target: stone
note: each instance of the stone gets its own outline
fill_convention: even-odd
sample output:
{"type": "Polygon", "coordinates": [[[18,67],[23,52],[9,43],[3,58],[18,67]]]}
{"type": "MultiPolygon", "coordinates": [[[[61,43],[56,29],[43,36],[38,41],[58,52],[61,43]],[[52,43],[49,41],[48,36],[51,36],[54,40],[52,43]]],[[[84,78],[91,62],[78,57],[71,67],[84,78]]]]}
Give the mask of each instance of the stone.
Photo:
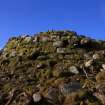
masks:
{"type": "Polygon", "coordinates": [[[53,72],[53,76],[56,77],[62,77],[62,76],[64,73],[62,71],[58,70],[54,70],[53,72]]]}
{"type": "Polygon", "coordinates": [[[83,45],[89,43],[90,40],[87,38],[83,38],[82,40],[81,38],[80,44],[83,45]]]}
{"type": "Polygon", "coordinates": [[[41,40],[43,42],[45,42],[49,41],[49,37],[47,36],[43,36],[41,40]]]}
{"type": "Polygon", "coordinates": [[[9,53],[5,53],[1,55],[3,56],[2,57],[5,59],[8,57],[9,57],[9,53]]]}
{"type": "Polygon", "coordinates": [[[78,40],[77,36],[72,36],[72,38],[68,39],[68,43],[71,45],[77,44],[78,40]]]}
{"type": "Polygon", "coordinates": [[[45,67],[45,64],[41,63],[40,63],[38,64],[37,65],[37,69],[40,69],[45,67]]]}
{"type": "Polygon", "coordinates": [[[56,40],[56,35],[51,35],[51,37],[50,37],[53,42],[55,38],[56,40]]]}
{"type": "Polygon", "coordinates": [[[85,67],[90,67],[92,65],[93,61],[94,60],[89,60],[85,62],[85,67]]]}
{"type": "Polygon", "coordinates": [[[45,55],[40,55],[42,56],[38,56],[37,59],[38,60],[46,60],[48,57],[45,55]]]}
{"type": "Polygon", "coordinates": [[[95,59],[99,59],[99,57],[100,59],[99,54],[94,54],[93,57],[94,61],[95,59]]]}
{"type": "Polygon", "coordinates": [[[68,68],[69,72],[73,73],[74,74],[79,74],[79,72],[76,66],[72,66],[68,68]]]}
{"type": "Polygon", "coordinates": [[[31,41],[31,37],[25,37],[24,41],[29,42],[31,41]]]}
{"type": "Polygon", "coordinates": [[[60,100],[58,98],[59,94],[59,90],[56,88],[50,87],[48,90],[46,97],[51,100],[54,102],[52,103],[56,103],[60,100]]]}
{"type": "Polygon", "coordinates": [[[18,56],[19,55],[20,56],[24,55],[24,52],[19,52],[18,56]]]}
{"type": "Polygon", "coordinates": [[[33,44],[34,43],[38,42],[38,37],[36,35],[33,40],[33,44]]]}
{"type": "Polygon", "coordinates": [[[105,96],[104,92],[95,92],[93,95],[101,101],[102,105],[105,105],[105,96]]]}
{"type": "Polygon", "coordinates": [[[66,83],[59,85],[60,92],[64,95],[64,96],[70,94],[72,92],[74,92],[80,89],[81,85],[80,87],[80,83],[81,82],[75,81],[70,83],[66,83]]]}
{"type": "Polygon", "coordinates": [[[102,67],[105,71],[105,64],[102,64],[102,67]]]}
{"type": "Polygon", "coordinates": [[[51,40],[54,41],[59,41],[60,40],[60,36],[55,35],[51,35],[51,40]]]}
{"type": "Polygon", "coordinates": [[[61,41],[55,41],[57,42],[53,42],[53,46],[56,47],[62,47],[63,46],[63,42],[61,41]]]}
{"type": "Polygon", "coordinates": [[[32,97],[33,97],[33,101],[36,102],[37,102],[41,101],[42,97],[40,93],[34,93],[32,97]]]}
{"type": "Polygon", "coordinates": [[[21,35],[21,38],[26,38],[28,36],[26,35],[21,35]]]}
{"type": "Polygon", "coordinates": [[[99,72],[96,76],[96,80],[99,84],[100,83],[105,81],[105,71],[103,71],[99,72]]]}
{"type": "Polygon", "coordinates": [[[12,51],[10,55],[10,57],[15,57],[17,52],[16,51],[12,51]]]}
{"type": "Polygon", "coordinates": [[[5,52],[9,49],[5,48],[4,47],[3,52],[5,52]]]}
{"type": "Polygon", "coordinates": [[[91,59],[91,56],[89,54],[85,53],[84,56],[85,59],[91,59]]]}
{"type": "Polygon", "coordinates": [[[65,53],[65,48],[57,48],[57,53],[61,54],[65,53]]]}

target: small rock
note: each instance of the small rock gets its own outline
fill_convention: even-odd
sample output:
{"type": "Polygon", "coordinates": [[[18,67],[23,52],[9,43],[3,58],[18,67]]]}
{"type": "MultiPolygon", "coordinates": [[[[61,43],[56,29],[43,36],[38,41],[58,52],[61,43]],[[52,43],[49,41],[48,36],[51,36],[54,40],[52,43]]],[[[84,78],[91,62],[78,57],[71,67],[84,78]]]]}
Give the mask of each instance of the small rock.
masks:
{"type": "Polygon", "coordinates": [[[94,61],[96,59],[99,59],[100,58],[98,54],[94,54],[93,57],[94,61]]]}
{"type": "Polygon", "coordinates": [[[90,60],[86,62],[85,63],[85,67],[90,67],[92,65],[93,61],[94,60],[90,60]]]}
{"type": "Polygon", "coordinates": [[[10,57],[15,57],[16,55],[16,51],[12,51],[10,55],[10,57]]]}
{"type": "Polygon", "coordinates": [[[89,43],[90,40],[87,38],[83,38],[82,40],[81,38],[80,44],[83,45],[89,43]]]}
{"type": "Polygon", "coordinates": [[[57,53],[61,54],[65,53],[65,48],[57,48],[57,53]]]}
{"type": "Polygon", "coordinates": [[[52,41],[56,41],[60,39],[60,36],[52,35],[50,36],[52,37],[50,37],[52,41]]]}
{"type": "Polygon", "coordinates": [[[80,89],[80,82],[76,81],[75,81],[71,83],[66,83],[59,86],[60,91],[64,96],[70,94],[68,93],[74,92],[80,89]]]}
{"type": "Polygon", "coordinates": [[[47,96],[46,97],[51,100],[54,102],[52,103],[56,103],[60,100],[58,98],[59,94],[59,90],[55,88],[52,87],[48,89],[47,96]]]}
{"type": "Polygon", "coordinates": [[[37,66],[37,69],[41,69],[41,68],[45,67],[45,64],[41,63],[40,62],[37,66]]]}
{"type": "Polygon", "coordinates": [[[74,35],[72,39],[68,39],[68,43],[71,45],[77,45],[78,41],[77,37],[75,36],[74,35]]]}
{"type": "Polygon", "coordinates": [[[101,72],[105,70],[104,69],[100,69],[101,72]]]}
{"type": "Polygon", "coordinates": [[[85,59],[91,59],[91,56],[89,54],[85,53],[84,56],[85,59]]]}
{"type": "Polygon", "coordinates": [[[49,41],[49,37],[45,36],[43,36],[41,40],[42,42],[46,42],[49,41]]]}
{"type": "Polygon", "coordinates": [[[105,71],[103,71],[99,72],[96,76],[96,80],[99,84],[100,83],[105,81],[105,71]]]}
{"type": "Polygon", "coordinates": [[[38,56],[37,59],[40,60],[46,60],[48,57],[45,55],[40,55],[42,56],[38,56]]]}
{"type": "Polygon", "coordinates": [[[38,37],[36,35],[33,40],[33,44],[34,43],[38,42],[38,37]]]}
{"type": "Polygon", "coordinates": [[[5,52],[9,49],[5,48],[4,47],[3,52],[5,52]]]}
{"type": "Polygon", "coordinates": [[[21,35],[21,38],[26,38],[28,36],[26,35],[21,35]]]}
{"type": "Polygon", "coordinates": [[[102,64],[102,67],[105,71],[105,64],[102,64]]]}
{"type": "Polygon", "coordinates": [[[31,37],[25,37],[24,41],[29,42],[31,41],[31,37]]]}
{"type": "Polygon", "coordinates": [[[93,95],[96,97],[100,100],[101,100],[102,104],[105,105],[105,94],[101,92],[102,93],[99,92],[95,92],[93,95]]]}
{"type": "Polygon", "coordinates": [[[23,56],[24,54],[24,52],[19,52],[18,56],[23,56]]]}
{"type": "Polygon", "coordinates": [[[74,74],[79,74],[79,72],[76,66],[71,66],[70,68],[69,66],[69,71],[74,74]]]}
{"type": "Polygon", "coordinates": [[[62,76],[64,73],[60,70],[54,70],[53,72],[53,76],[56,77],[62,77],[62,76]]]}
{"type": "Polygon", "coordinates": [[[9,53],[3,53],[2,56],[5,60],[8,56],[9,58],[9,53]]]}
{"type": "Polygon", "coordinates": [[[56,47],[62,47],[63,46],[63,42],[61,41],[55,41],[57,42],[53,42],[53,46],[56,47]]]}
{"type": "Polygon", "coordinates": [[[41,94],[37,93],[34,93],[33,96],[33,100],[34,102],[38,102],[41,101],[42,97],[41,94]]]}

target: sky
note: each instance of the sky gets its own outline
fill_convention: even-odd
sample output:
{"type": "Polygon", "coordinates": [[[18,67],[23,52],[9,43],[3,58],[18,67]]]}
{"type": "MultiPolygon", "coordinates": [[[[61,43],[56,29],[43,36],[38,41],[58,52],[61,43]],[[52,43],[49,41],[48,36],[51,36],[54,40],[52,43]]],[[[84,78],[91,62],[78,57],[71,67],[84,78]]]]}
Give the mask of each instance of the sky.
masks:
{"type": "Polygon", "coordinates": [[[0,48],[2,48],[6,43],[10,37],[17,36],[25,34],[31,35],[35,34],[39,32],[50,30],[71,30],[75,31],[79,34],[85,35],[95,39],[104,40],[105,40],[105,0],[0,0],[0,48]]]}

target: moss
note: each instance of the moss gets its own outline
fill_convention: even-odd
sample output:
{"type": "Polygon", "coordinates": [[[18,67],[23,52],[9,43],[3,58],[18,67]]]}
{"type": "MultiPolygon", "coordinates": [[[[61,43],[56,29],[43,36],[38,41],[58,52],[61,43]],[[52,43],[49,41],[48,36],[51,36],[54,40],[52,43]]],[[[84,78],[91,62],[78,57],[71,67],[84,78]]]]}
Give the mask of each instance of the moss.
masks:
{"type": "Polygon", "coordinates": [[[9,59],[5,59],[1,61],[1,65],[7,65],[11,62],[10,61],[9,59]]]}
{"type": "Polygon", "coordinates": [[[16,40],[12,40],[9,42],[8,43],[6,46],[7,49],[10,50],[8,49],[12,49],[16,48],[18,42],[16,40]]]}
{"type": "Polygon", "coordinates": [[[78,105],[79,103],[78,98],[78,94],[74,92],[75,93],[72,93],[65,98],[65,100],[64,105],[78,105]]]}
{"type": "Polygon", "coordinates": [[[100,83],[105,81],[105,71],[101,72],[99,72],[96,76],[96,80],[99,84],[100,83]]]}
{"type": "Polygon", "coordinates": [[[63,73],[59,70],[54,70],[53,72],[53,76],[56,77],[61,77],[63,73]]]}
{"type": "Polygon", "coordinates": [[[70,49],[74,49],[76,47],[73,45],[69,45],[68,48],[70,49]]]}
{"type": "Polygon", "coordinates": [[[42,78],[46,78],[47,79],[52,77],[52,71],[51,70],[43,69],[41,72],[41,76],[42,78]]]}
{"type": "Polygon", "coordinates": [[[68,37],[67,36],[63,36],[61,40],[63,41],[67,41],[68,39],[68,37]]]}

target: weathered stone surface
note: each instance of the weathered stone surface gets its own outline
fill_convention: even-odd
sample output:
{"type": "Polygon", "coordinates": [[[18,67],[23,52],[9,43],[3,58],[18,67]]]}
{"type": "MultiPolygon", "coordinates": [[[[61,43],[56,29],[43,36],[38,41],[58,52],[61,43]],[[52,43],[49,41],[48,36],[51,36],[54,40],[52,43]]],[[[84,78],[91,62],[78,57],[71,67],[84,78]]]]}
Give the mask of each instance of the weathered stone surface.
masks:
{"type": "Polygon", "coordinates": [[[33,40],[33,43],[35,43],[39,41],[38,39],[39,39],[36,35],[33,40]]]}
{"type": "Polygon", "coordinates": [[[94,54],[93,57],[94,61],[96,59],[98,59],[100,58],[99,54],[94,54]]]}
{"type": "Polygon", "coordinates": [[[89,43],[90,40],[87,38],[83,38],[80,43],[82,45],[89,43]]]}
{"type": "Polygon", "coordinates": [[[71,36],[73,37],[69,39],[68,42],[70,45],[73,45],[78,43],[78,39],[77,36],[71,36]]]}
{"type": "Polygon", "coordinates": [[[57,53],[61,54],[66,53],[65,50],[65,48],[57,48],[57,53]]]}
{"type": "Polygon", "coordinates": [[[37,70],[38,69],[44,68],[45,66],[46,65],[42,63],[38,63],[40,64],[37,64],[36,68],[37,66],[37,70]]]}
{"type": "Polygon", "coordinates": [[[34,93],[33,96],[33,100],[35,103],[41,101],[42,97],[40,93],[34,93]]]}
{"type": "Polygon", "coordinates": [[[10,57],[15,57],[17,52],[16,51],[12,51],[10,55],[10,57]]]}
{"type": "Polygon", "coordinates": [[[79,74],[79,72],[76,66],[72,66],[68,68],[70,70],[68,71],[74,74],[79,74]]]}
{"type": "Polygon", "coordinates": [[[61,41],[55,41],[57,42],[53,42],[53,46],[56,47],[63,47],[63,42],[61,41]]]}
{"type": "Polygon", "coordinates": [[[31,37],[25,37],[24,41],[29,42],[31,41],[31,37]]]}
{"type": "Polygon", "coordinates": [[[99,72],[96,76],[96,80],[99,84],[100,83],[105,81],[105,71],[103,71],[99,72]]]}
{"type": "Polygon", "coordinates": [[[60,91],[64,96],[70,94],[72,92],[74,92],[80,89],[80,83],[76,81],[69,83],[65,83],[59,86],[60,91]]]}
{"type": "Polygon", "coordinates": [[[59,103],[59,90],[55,88],[50,87],[48,90],[46,97],[52,101],[50,102],[57,104],[55,103],[59,103]]]}
{"type": "Polygon", "coordinates": [[[42,42],[46,42],[50,40],[49,37],[45,36],[43,36],[41,40],[42,42]]]}
{"type": "Polygon", "coordinates": [[[93,61],[94,60],[90,60],[85,62],[85,67],[88,67],[92,65],[93,61]]]}
{"type": "Polygon", "coordinates": [[[38,34],[34,34],[32,37],[28,35],[10,38],[9,40],[0,53],[0,105],[88,105],[92,104],[97,105],[104,105],[104,101],[105,85],[105,45],[105,41],[99,41],[86,37],[83,35],[77,35],[77,33],[72,31],[56,31],[52,30],[47,32],[42,32],[38,34]],[[16,88],[16,91],[10,91],[16,88]],[[97,84],[99,86],[97,89],[97,84]],[[103,93],[103,95],[99,94],[103,93]]]}

